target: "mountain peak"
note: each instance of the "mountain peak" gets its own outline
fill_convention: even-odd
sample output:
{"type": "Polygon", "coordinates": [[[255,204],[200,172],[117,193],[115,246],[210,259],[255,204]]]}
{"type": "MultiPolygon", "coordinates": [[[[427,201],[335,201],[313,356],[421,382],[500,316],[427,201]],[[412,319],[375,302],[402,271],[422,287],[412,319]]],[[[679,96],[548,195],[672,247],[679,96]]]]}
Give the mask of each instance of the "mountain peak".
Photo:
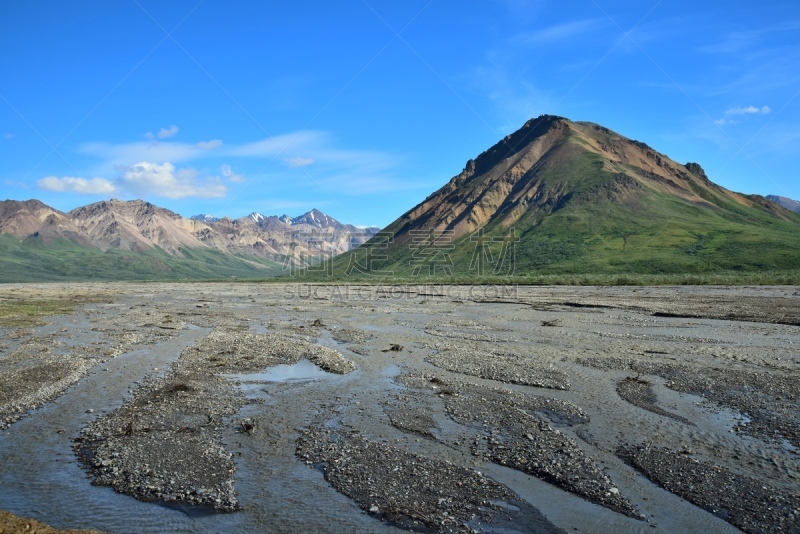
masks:
{"type": "Polygon", "coordinates": [[[775,269],[785,268],[798,254],[785,244],[800,219],[760,197],[741,195],[711,182],[699,163],[680,164],[645,143],[630,139],[596,123],[571,121],[559,116],[543,115],[531,120],[467,163],[462,172],[384,229],[394,236],[390,256],[394,262],[376,268],[401,271],[424,255],[408,256],[419,244],[414,234],[446,235],[454,257],[488,261],[506,249],[490,243],[505,243],[507,239],[520,238],[516,265],[529,271],[547,267],[555,272],[576,272],[597,266],[610,272],[671,272],[749,268],[760,265],[775,269]],[[757,250],[763,246],[747,239],[756,232],[782,252],[771,257],[768,264],[757,250]]]}
{"type": "Polygon", "coordinates": [[[193,220],[206,223],[212,223],[216,222],[220,220],[219,218],[209,214],[196,214],[198,215],[191,216],[189,220],[193,220]]]}
{"type": "Polygon", "coordinates": [[[341,223],[326,214],[315,208],[308,212],[292,219],[292,225],[305,224],[320,228],[332,227],[337,228],[344,226],[341,223]]]}
{"type": "Polygon", "coordinates": [[[35,199],[25,201],[7,200],[0,202],[0,232],[11,234],[18,238],[23,239],[40,232],[48,226],[63,230],[75,231],[75,229],[70,223],[67,215],[35,199]]]}
{"type": "Polygon", "coordinates": [[[480,154],[475,160],[468,160],[465,170],[473,174],[482,174],[496,165],[501,161],[517,153],[538,139],[554,132],[563,132],[569,129],[570,120],[563,117],[545,114],[528,120],[521,128],[505,137],[489,149],[480,154]]]}

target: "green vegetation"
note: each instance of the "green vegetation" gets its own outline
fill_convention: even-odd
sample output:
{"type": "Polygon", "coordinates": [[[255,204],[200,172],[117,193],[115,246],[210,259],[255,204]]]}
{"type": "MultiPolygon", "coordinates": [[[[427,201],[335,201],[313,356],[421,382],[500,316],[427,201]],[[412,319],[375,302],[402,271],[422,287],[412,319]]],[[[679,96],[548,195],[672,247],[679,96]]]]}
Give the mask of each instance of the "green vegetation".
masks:
{"type": "MultiPolygon", "coordinates": [[[[529,210],[511,227],[503,227],[500,216],[486,223],[482,236],[465,236],[451,242],[415,246],[398,227],[389,226],[388,232],[397,232],[391,244],[375,239],[359,249],[334,259],[332,279],[367,280],[376,278],[351,267],[369,263],[379,279],[410,281],[435,272],[437,282],[470,283],[534,283],[612,284],[797,283],[800,270],[800,215],[785,212],[783,218],[756,202],[752,207],[737,202],[721,188],[700,188],[708,205],[642,186],[624,173],[611,173],[603,167],[600,155],[576,149],[577,143],[559,157],[542,162],[537,174],[543,194],[554,198],[552,209],[529,210]]],[[[482,187],[479,180],[469,184],[470,188],[482,187]]]]}
{"type": "MultiPolygon", "coordinates": [[[[525,285],[543,286],[558,285],[591,286],[631,286],[730,285],[800,285],[800,269],[791,271],[733,272],[670,274],[640,274],[634,273],[622,274],[538,274],[534,273],[506,276],[487,275],[421,276],[402,275],[384,276],[367,276],[361,275],[325,277],[313,276],[280,277],[260,281],[270,283],[300,283],[325,284],[386,285],[525,285]]],[[[239,279],[243,282],[256,280],[239,279]]]]}
{"type": "Polygon", "coordinates": [[[88,303],[111,302],[111,295],[94,293],[90,294],[76,294],[54,298],[35,298],[28,295],[15,296],[7,294],[0,298],[0,328],[15,328],[39,326],[44,324],[43,317],[71,313],[76,306],[88,303]]]}
{"type": "Polygon", "coordinates": [[[12,236],[4,234],[0,236],[0,282],[42,282],[72,280],[77,281],[100,280],[156,280],[215,279],[237,277],[267,277],[282,274],[281,265],[275,262],[252,257],[244,258],[228,255],[209,249],[182,249],[183,257],[171,256],[159,248],[137,252],[114,250],[104,252],[96,248],[82,246],[66,240],[53,241],[45,245],[35,239],[20,241],[12,236]]]}

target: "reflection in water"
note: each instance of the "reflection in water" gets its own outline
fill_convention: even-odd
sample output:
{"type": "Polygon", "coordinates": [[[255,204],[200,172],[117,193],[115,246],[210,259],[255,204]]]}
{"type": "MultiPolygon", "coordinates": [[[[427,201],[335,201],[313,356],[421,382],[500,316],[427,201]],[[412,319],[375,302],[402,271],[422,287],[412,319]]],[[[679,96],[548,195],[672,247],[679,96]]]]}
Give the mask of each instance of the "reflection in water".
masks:
{"type": "Polygon", "coordinates": [[[228,379],[237,380],[243,382],[287,382],[312,380],[322,378],[330,377],[331,373],[324,371],[307,359],[303,359],[294,364],[281,364],[271,367],[265,371],[260,373],[231,374],[225,375],[228,379]]]}

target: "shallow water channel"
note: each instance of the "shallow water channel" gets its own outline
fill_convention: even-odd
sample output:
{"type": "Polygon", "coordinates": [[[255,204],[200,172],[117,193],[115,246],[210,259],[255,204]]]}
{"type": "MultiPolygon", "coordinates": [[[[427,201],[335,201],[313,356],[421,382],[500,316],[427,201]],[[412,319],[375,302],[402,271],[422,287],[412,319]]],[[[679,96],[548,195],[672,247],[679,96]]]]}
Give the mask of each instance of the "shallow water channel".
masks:
{"type": "MultiPolygon", "coordinates": [[[[94,487],[72,450],[73,440],[94,417],[118,408],[144,378],[165,373],[183,350],[208,336],[217,318],[210,314],[192,318],[198,295],[183,287],[171,288],[167,297],[147,286],[116,297],[127,306],[104,312],[109,317],[146,297],[162,310],[186,315],[187,325],[165,341],[132,348],[101,363],[64,394],[0,432],[0,509],[41,520],[57,528],[92,528],[113,533],[202,532],[400,532],[398,527],[376,519],[327,483],[321,471],[298,460],[295,454],[298,433],[312,424],[344,425],[402,450],[476,470],[505,486],[567,532],[739,532],[731,524],[648,481],[614,455],[617,445],[647,440],[676,448],[690,445],[696,457],[768,479],[779,488],[789,486],[800,467],[794,446],[769,443],[733,432],[734,425],[749,422],[746,416],[697,396],[671,391],[660,377],[649,376],[661,407],[691,420],[692,426],[658,415],[624,401],[616,392],[616,384],[632,373],[622,370],[593,368],[578,363],[583,357],[644,357],[645,350],[658,350],[665,360],[724,363],[727,353],[763,353],[771,342],[762,325],[724,321],[687,321],[626,312],[575,309],[537,310],[518,305],[439,301],[379,300],[363,303],[282,303],[277,289],[242,286],[220,286],[219,309],[257,333],[274,332],[301,333],[355,362],[356,370],[344,376],[325,372],[308,360],[279,365],[254,373],[224,375],[254,401],[225,422],[224,442],[236,465],[235,485],[243,510],[221,515],[201,509],[141,502],[105,487],[94,487]],[[590,421],[583,425],[553,424],[583,450],[646,517],[646,521],[624,516],[520,471],[497,465],[469,452],[475,431],[449,418],[443,396],[423,395],[400,384],[398,375],[417,372],[571,402],[584,409],[590,421]],[[509,383],[442,369],[427,361],[434,350],[490,334],[498,339],[481,346],[533,355],[567,373],[570,390],[557,390],[509,383]],[[385,405],[403,398],[428,411],[436,426],[427,437],[391,426],[385,405]],[[256,430],[251,436],[238,430],[241,419],[256,420],[256,430]],[[274,302],[270,307],[249,304],[260,290],[259,302],[274,302]],[[557,318],[561,327],[540,327],[543,321],[557,318]],[[335,341],[346,330],[355,342],[335,341]],[[729,458],[735,454],[752,463],[740,465],[729,458]]],[[[69,344],[97,342],[73,327],[90,328],[91,320],[57,317],[42,332],[52,333],[69,326],[69,344]]],[[[775,325],[775,335],[797,340],[797,330],[775,325]]],[[[513,525],[504,525],[488,532],[515,532],[513,525]]]]}

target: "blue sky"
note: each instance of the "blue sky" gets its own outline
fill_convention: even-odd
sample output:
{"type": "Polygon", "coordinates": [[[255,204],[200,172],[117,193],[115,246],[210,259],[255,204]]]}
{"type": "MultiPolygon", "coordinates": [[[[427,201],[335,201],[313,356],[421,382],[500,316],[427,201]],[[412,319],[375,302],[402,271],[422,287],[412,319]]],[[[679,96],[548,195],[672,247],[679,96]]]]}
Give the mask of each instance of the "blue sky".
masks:
{"type": "Polygon", "coordinates": [[[735,191],[800,198],[798,154],[800,139],[800,4],[794,1],[763,1],[483,0],[361,0],[284,2],[146,1],[31,1],[0,4],[0,198],[37,198],[62,211],[107,198],[142,198],[187,216],[202,212],[237,217],[253,212],[297,215],[315,207],[346,223],[384,226],[443,185],[471,159],[532,117],[547,113],[599,123],[631,138],[643,141],[680,162],[698,161],[714,181],[735,191]]]}

